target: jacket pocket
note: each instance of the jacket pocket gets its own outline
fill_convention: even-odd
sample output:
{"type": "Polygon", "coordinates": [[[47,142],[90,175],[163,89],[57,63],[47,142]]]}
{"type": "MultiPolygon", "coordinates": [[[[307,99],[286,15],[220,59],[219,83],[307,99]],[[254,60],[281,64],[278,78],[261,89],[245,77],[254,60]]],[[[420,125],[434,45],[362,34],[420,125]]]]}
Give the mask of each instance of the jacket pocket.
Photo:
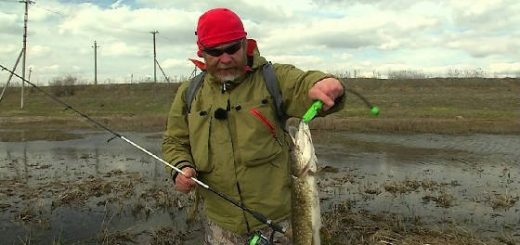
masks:
{"type": "Polygon", "coordinates": [[[194,111],[188,114],[188,122],[189,138],[191,150],[191,154],[198,172],[210,172],[213,170],[213,166],[209,160],[209,141],[210,137],[211,115],[210,117],[211,107],[206,110],[194,111]]]}
{"type": "Polygon", "coordinates": [[[276,117],[270,99],[264,99],[260,102],[247,104],[242,104],[243,108],[237,116],[237,138],[240,158],[244,165],[251,167],[257,166],[263,164],[270,163],[274,164],[276,158],[281,157],[282,150],[283,134],[276,117]]]}

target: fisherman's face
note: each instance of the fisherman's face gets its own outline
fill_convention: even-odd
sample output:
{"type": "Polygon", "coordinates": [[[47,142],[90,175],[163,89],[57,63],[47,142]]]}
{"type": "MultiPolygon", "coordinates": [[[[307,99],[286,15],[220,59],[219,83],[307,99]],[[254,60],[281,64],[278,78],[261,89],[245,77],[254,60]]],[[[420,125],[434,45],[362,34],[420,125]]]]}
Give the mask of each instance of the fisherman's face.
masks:
{"type": "Polygon", "coordinates": [[[227,81],[231,81],[242,76],[245,72],[244,68],[247,60],[246,56],[245,45],[245,39],[221,45],[215,47],[207,48],[203,49],[203,57],[206,63],[206,67],[207,71],[222,82],[227,81]]]}

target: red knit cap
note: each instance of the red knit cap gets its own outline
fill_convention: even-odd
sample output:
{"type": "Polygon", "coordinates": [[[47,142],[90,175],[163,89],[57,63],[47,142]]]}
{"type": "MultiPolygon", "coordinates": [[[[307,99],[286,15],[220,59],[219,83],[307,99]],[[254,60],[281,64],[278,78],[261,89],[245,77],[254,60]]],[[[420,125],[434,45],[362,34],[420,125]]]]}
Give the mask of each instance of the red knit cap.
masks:
{"type": "Polygon", "coordinates": [[[247,33],[245,31],[240,17],[231,10],[224,8],[216,8],[208,11],[199,17],[196,33],[197,37],[197,44],[200,52],[205,47],[212,47],[238,40],[246,37],[247,33]]]}

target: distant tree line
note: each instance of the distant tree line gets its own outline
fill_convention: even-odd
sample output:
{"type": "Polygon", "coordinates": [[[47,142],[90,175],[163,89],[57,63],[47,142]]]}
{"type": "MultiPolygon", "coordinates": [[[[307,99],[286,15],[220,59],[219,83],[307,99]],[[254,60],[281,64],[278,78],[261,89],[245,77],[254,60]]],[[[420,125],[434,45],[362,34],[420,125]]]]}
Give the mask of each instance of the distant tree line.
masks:
{"type": "Polygon", "coordinates": [[[78,80],[77,78],[70,75],[67,75],[67,76],[59,78],[55,78],[53,81],[49,82],[49,87],[52,94],[59,97],[64,96],[72,96],[74,95],[76,90],[74,85],[76,85],[78,80]]]}
{"type": "MultiPolygon", "coordinates": [[[[504,75],[495,73],[491,74],[486,73],[482,68],[469,69],[465,69],[449,68],[444,75],[434,74],[429,74],[419,70],[404,69],[402,70],[389,70],[386,72],[386,76],[382,73],[378,71],[374,70],[371,73],[363,72],[359,69],[347,70],[340,72],[335,73],[336,76],[344,78],[365,78],[388,79],[425,79],[437,77],[456,78],[477,78],[494,77],[492,78],[504,77],[504,75]]],[[[520,70],[512,74],[507,75],[507,77],[520,78],[520,70]]]]}

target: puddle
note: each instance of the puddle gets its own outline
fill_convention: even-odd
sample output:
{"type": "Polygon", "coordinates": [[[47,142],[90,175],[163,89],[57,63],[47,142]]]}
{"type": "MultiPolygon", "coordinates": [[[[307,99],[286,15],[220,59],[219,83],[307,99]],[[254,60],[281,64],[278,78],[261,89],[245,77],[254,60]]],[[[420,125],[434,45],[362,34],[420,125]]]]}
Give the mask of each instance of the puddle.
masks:
{"type": "MultiPolygon", "coordinates": [[[[47,244],[58,243],[107,244],[120,243],[153,244],[169,242],[169,244],[200,244],[202,231],[199,224],[186,225],[186,208],[192,202],[189,197],[175,192],[162,165],[122,140],[115,139],[107,143],[111,136],[104,132],[79,130],[61,133],[75,137],[55,141],[27,137],[25,142],[0,142],[0,240],[8,244],[37,242],[47,244]]],[[[520,236],[520,196],[520,153],[516,152],[520,144],[520,137],[512,135],[482,135],[450,136],[430,134],[393,135],[314,131],[313,137],[322,169],[319,180],[322,210],[325,214],[339,204],[348,202],[354,212],[374,215],[393,214],[408,222],[414,222],[430,228],[455,225],[483,238],[492,238],[506,234],[516,239],[520,236]]],[[[129,139],[160,156],[161,133],[122,133],[129,139]]]]}

